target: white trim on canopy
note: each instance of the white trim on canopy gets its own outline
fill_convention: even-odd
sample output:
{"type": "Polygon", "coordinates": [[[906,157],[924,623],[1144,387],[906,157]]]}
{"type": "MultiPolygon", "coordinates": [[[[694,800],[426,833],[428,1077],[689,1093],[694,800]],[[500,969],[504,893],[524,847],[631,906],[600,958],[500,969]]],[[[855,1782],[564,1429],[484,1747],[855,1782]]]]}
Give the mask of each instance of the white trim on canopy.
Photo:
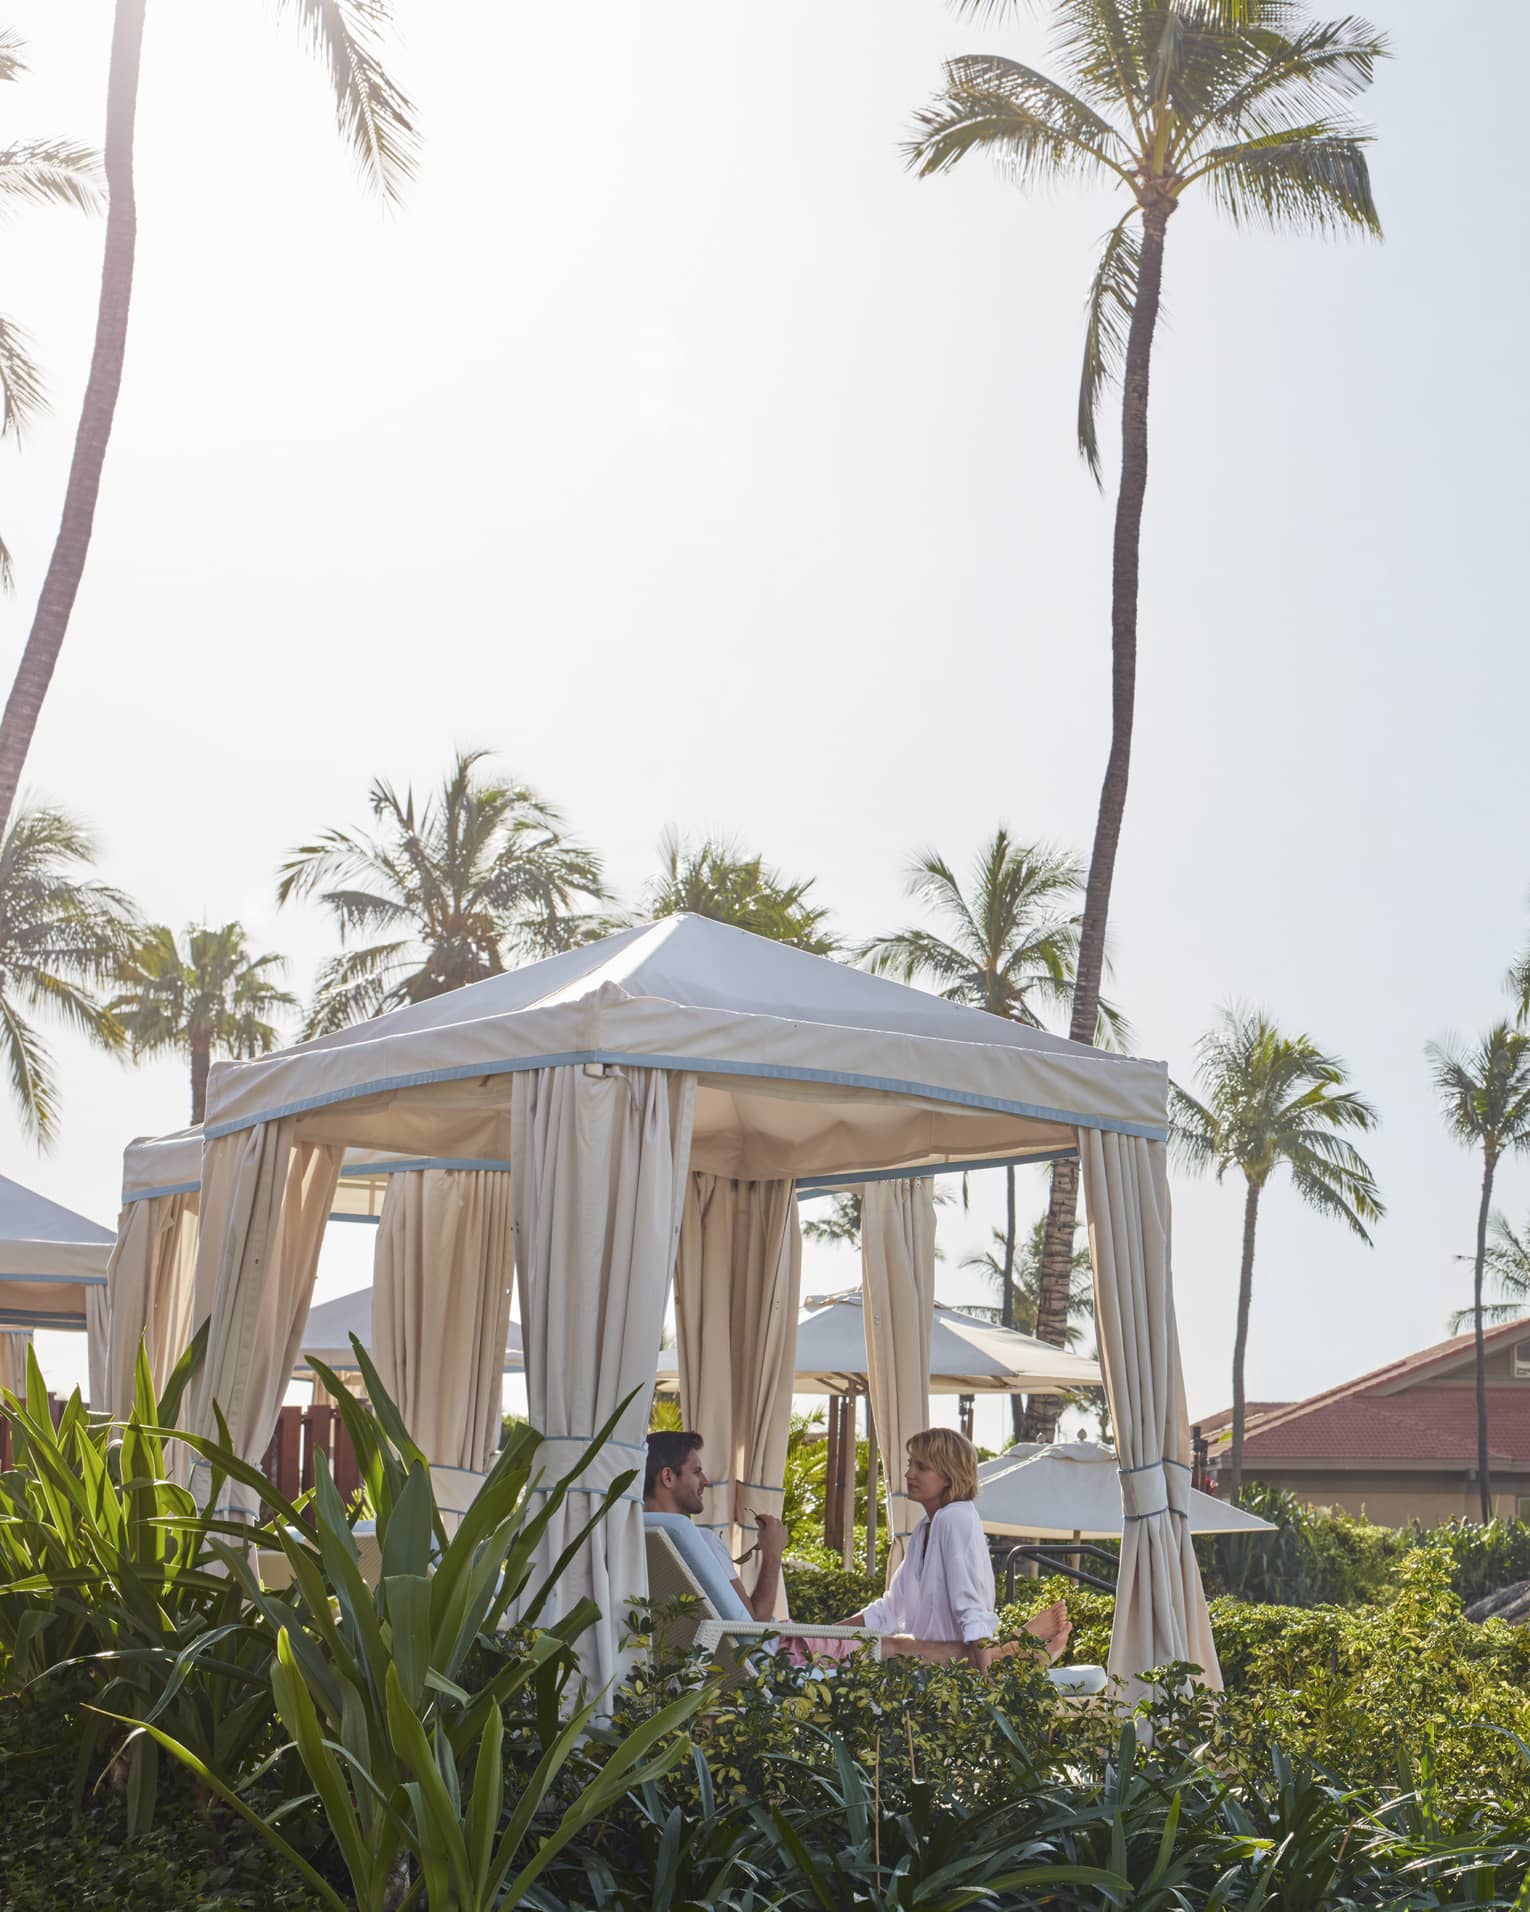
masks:
{"type": "Polygon", "coordinates": [[[0,1175],[0,1330],[37,1329],[85,1331],[89,1291],[106,1286],[106,1267],[115,1238],[112,1231],[0,1175]]]}

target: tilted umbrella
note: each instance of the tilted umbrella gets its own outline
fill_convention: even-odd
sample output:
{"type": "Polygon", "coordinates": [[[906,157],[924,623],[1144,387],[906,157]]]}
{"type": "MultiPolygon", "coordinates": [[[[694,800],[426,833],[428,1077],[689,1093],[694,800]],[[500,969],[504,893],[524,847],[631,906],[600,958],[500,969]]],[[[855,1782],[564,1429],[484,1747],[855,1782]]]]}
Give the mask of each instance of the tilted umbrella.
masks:
{"type": "MultiPolygon", "coordinates": [[[[1116,1453],[1097,1443],[1081,1440],[1041,1445],[1023,1443],[979,1467],[978,1513],[987,1532],[1047,1539],[1120,1539],[1124,1522],[1116,1453]]],[[[1189,1510],[1191,1532],[1198,1534],[1263,1533],[1276,1531],[1271,1523],[1233,1504],[1191,1488],[1189,1510]]]]}

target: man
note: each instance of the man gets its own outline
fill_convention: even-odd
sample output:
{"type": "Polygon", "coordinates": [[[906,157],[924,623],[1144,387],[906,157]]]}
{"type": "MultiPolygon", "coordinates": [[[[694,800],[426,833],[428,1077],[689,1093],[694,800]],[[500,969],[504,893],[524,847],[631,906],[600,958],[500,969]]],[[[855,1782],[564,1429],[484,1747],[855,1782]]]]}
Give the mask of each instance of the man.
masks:
{"type": "MultiPolygon", "coordinates": [[[[693,1431],[679,1432],[653,1432],[648,1435],[644,1491],[644,1511],[676,1514],[693,1520],[704,1511],[706,1490],[710,1484],[701,1460],[702,1437],[693,1431]]],[[[780,1583],[781,1564],[788,1535],[782,1520],[772,1514],[746,1512],[745,1519],[752,1519],[757,1527],[760,1563],[752,1595],[746,1592],[726,1545],[715,1530],[703,1527],[697,1530],[706,1545],[715,1548],[721,1566],[741,1601],[756,1620],[768,1621],[775,1617],[775,1605],[780,1583]]]]}

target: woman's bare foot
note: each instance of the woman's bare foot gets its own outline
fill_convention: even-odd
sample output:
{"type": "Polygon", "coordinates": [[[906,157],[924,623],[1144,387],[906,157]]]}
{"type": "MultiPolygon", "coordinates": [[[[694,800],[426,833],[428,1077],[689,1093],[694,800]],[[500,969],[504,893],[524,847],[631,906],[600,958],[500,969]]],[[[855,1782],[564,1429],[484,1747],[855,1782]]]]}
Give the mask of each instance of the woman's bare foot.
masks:
{"type": "Polygon", "coordinates": [[[1072,1624],[1063,1601],[1059,1600],[1028,1619],[1021,1631],[1034,1640],[1045,1652],[1049,1662],[1055,1663],[1066,1650],[1072,1630],[1072,1624]]]}

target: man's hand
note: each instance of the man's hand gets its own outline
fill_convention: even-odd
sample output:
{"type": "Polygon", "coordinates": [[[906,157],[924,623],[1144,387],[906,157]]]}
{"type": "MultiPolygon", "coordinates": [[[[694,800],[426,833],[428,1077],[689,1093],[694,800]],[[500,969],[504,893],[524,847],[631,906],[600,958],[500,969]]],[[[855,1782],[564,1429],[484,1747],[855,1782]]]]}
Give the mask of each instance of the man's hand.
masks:
{"type": "Polygon", "coordinates": [[[759,1547],[762,1561],[769,1560],[780,1563],[790,1536],[783,1521],[775,1515],[750,1510],[749,1517],[755,1522],[759,1547]]]}

